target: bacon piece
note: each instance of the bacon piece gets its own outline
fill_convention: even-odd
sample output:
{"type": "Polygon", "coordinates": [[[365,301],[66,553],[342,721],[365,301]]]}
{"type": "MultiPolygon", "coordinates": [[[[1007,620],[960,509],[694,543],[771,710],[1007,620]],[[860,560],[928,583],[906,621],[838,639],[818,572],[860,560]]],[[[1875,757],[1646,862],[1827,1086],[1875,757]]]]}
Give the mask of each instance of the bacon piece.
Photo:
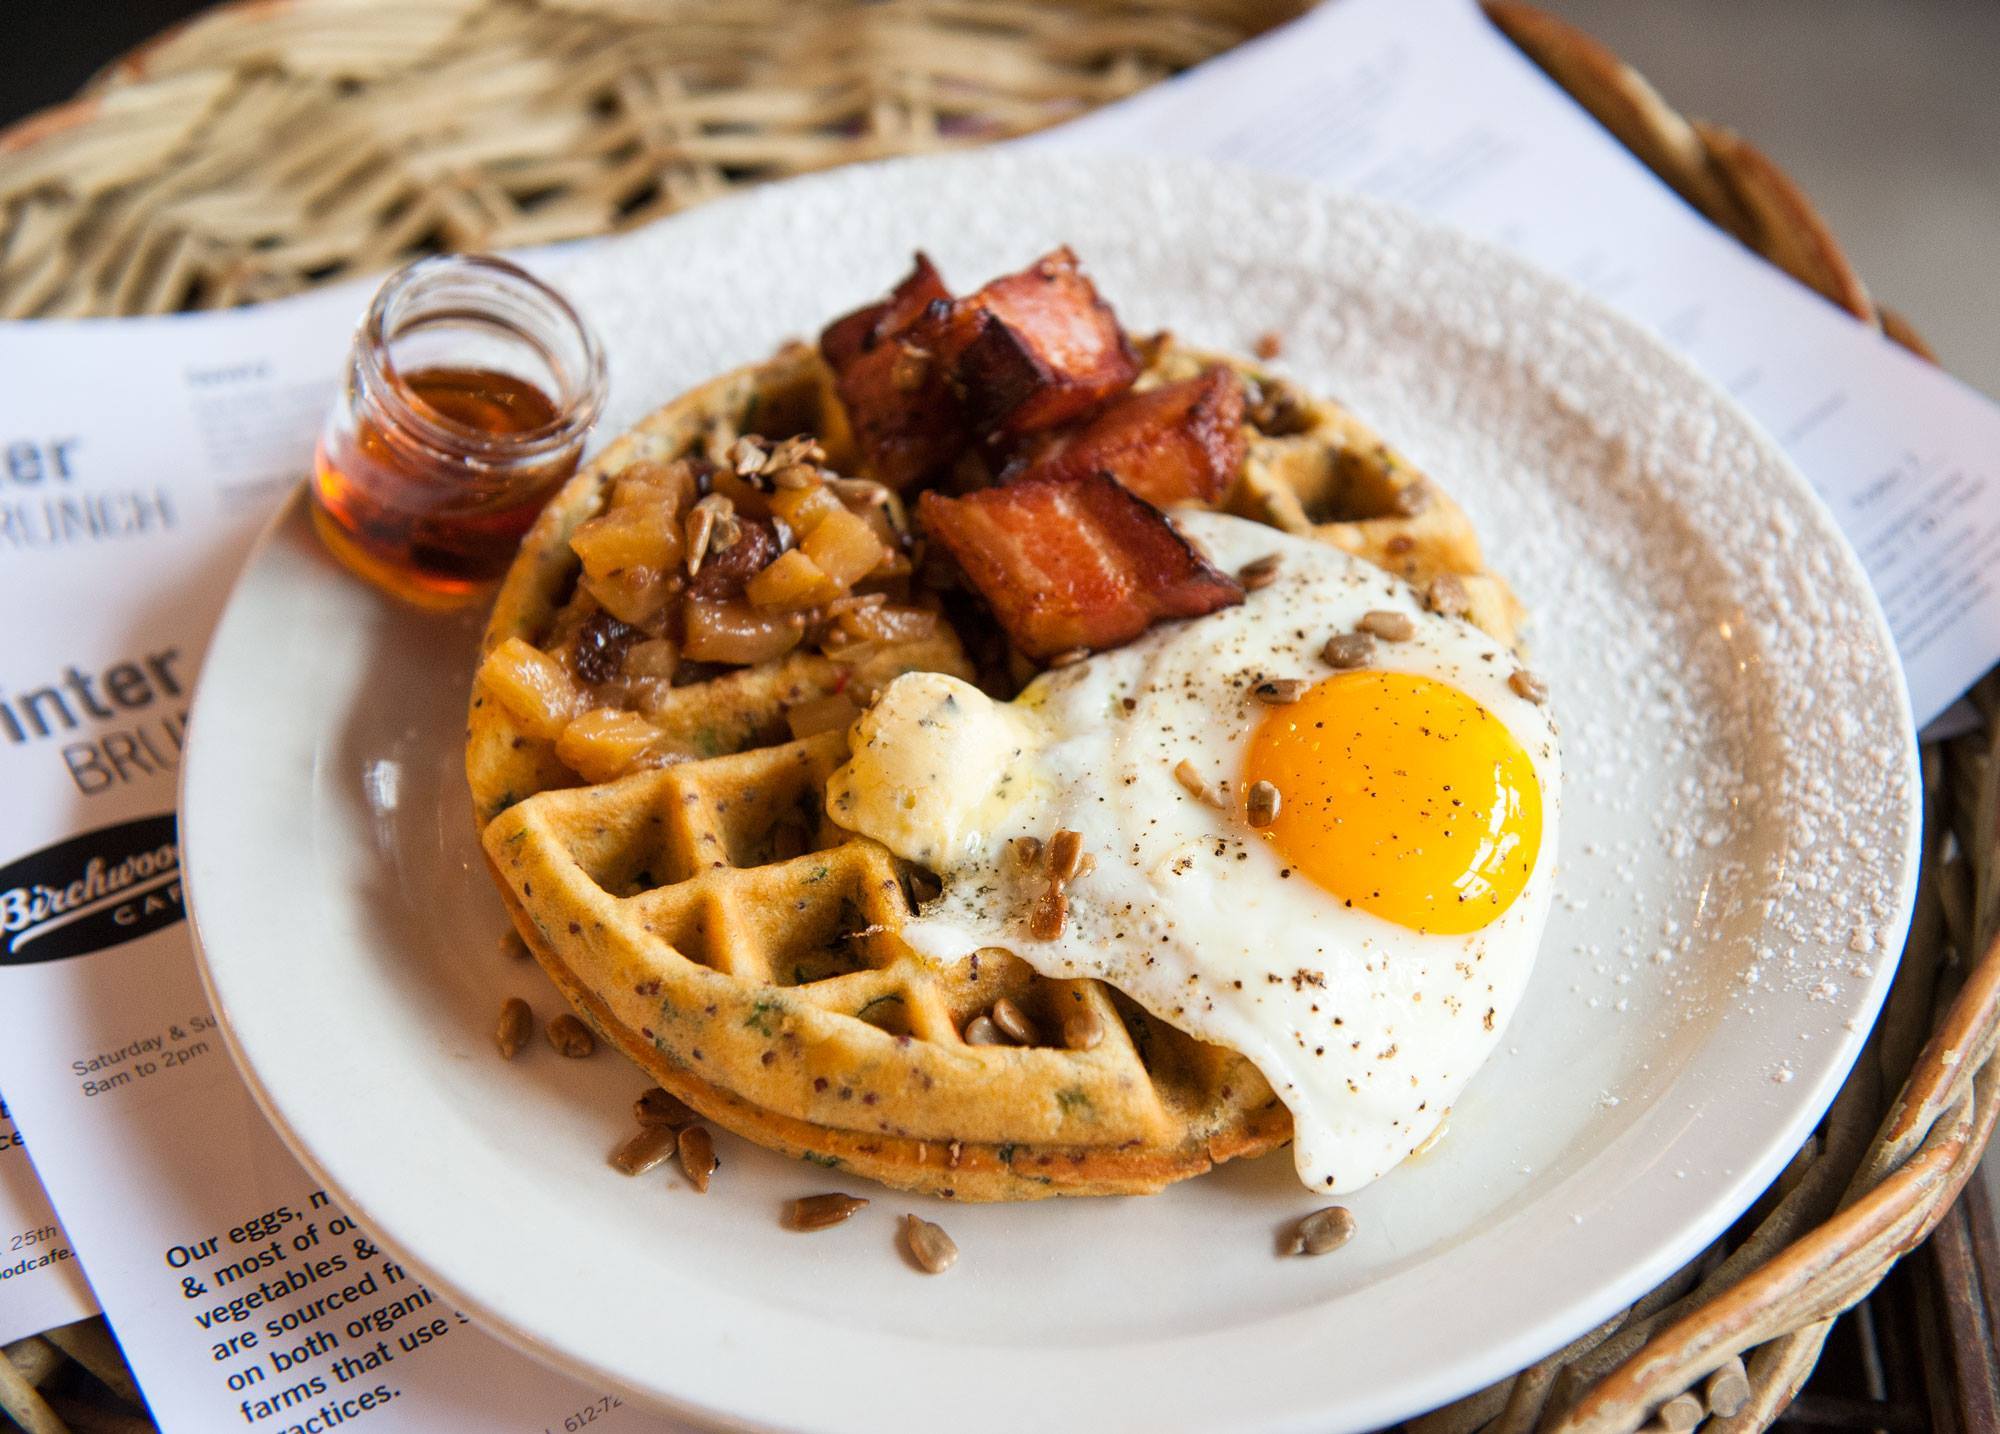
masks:
{"type": "Polygon", "coordinates": [[[1093,472],[1075,480],[1036,476],[953,499],[931,490],[920,497],[919,516],[927,532],[949,551],[1021,652],[1040,660],[1080,647],[1099,650],[1128,642],[1162,619],[1198,616],[1243,601],[1241,585],[1212,566],[1156,509],[1105,474],[1093,472]]]}
{"type": "Polygon", "coordinates": [[[919,318],[934,302],[951,300],[951,294],[931,260],[920,250],[914,257],[914,270],[892,290],[886,299],[854,311],[835,321],[823,331],[820,341],[821,353],[837,372],[883,339],[898,333],[919,318]]]}
{"type": "Polygon", "coordinates": [[[1234,485],[1245,459],[1246,443],[1243,431],[1244,396],[1241,383],[1229,370],[1216,368],[1194,378],[1143,392],[1129,392],[1115,399],[1079,429],[1058,436],[1022,466],[1019,477],[1044,476],[1074,479],[1093,472],[1107,472],[1139,496],[1160,507],[1190,501],[1212,506],[1222,500],[1234,485]]]}
{"type": "Polygon", "coordinates": [[[952,464],[970,440],[947,376],[949,366],[935,351],[944,338],[951,308],[950,293],[928,258],[919,252],[915,268],[884,301],[842,317],[822,332],[819,349],[835,376],[835,387],[874,476],[898,490],[952,464]]]}
{"type": "Polygon", "coordinates": [[[1022,271],[996,280],[954,306],[941,351],[952,363],[952,378],[968,421],[985,437],[1016,435],[1043,430],[1085,413],[1132,383],[1140,370],[1136,354],[1112,310],[1081,271],[1074,253],[1064,246],[1022,271]]]}

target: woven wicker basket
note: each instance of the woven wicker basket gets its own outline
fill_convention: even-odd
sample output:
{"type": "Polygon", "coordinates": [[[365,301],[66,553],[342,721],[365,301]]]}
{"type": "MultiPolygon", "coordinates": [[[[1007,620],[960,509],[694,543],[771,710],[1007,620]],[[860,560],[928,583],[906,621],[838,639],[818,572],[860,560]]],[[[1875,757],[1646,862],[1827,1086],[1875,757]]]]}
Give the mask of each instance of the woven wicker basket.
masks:
{"type": "MultiPolygon", "coordinates": [[[[387,267],[422,250],[523,245],[629,227],[743,185],[854,160],[976,144],[1042,127],[1124,95],[1298,13],[1296,0],[1100,0],[1057,7],[1003,0],[260,0],[223,7],[155,40],[99,76],[83,98],[0,133],[0,317],[135,314],[240,304],[387,267]]],[[[2000,882],[2000,673],[1976,690],[1984,731],[1924,750],[1928,804],[1923,881],[1912,933],[1882,1019],[1825,1123],[1748,1217],[1665,1285],[1570,1346],[1509,1380],[1407,1426],[1417,1434],[1611,1434],[1641,1427],[1764,1430],[1811,1372],[1834,1317],[1861,1299],[1938,1224],[1973,1171],[2000,1109],[2000,882]]],[[[1769,160],[1734,134],[1680,117],[1635,73],[1587,37],[1525,5],[1493,2],[1494,23],[1704,214],[1773,262],[1921,354],[1922,341],[1871,298],[1805,197],[1769,160]]],[[[89,1322],[11,1346],[0,1364],[0,1405],[29,1431],[151,1429],[102,1324],[89,1322]]]]}

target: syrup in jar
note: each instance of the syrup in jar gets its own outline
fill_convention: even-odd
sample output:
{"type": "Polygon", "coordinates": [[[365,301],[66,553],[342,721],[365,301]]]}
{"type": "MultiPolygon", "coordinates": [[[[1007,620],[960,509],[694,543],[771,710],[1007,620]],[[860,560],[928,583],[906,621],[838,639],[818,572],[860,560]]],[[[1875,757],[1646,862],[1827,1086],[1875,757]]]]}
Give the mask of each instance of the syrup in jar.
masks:
{"type": "Polygon", "coordinates": [[[504,572],[539,510],[574,470],[604,394],[603,362],[597,344],[562,297],[511,263],[483,256],[446,256],[418,261],[390,278],[377,295],[355,340],[346,384],[321,432],[311,493],[315,525],[329,549],[354,571],[401,596],[429,606],[450,606],[477,596],[504,572]]]}

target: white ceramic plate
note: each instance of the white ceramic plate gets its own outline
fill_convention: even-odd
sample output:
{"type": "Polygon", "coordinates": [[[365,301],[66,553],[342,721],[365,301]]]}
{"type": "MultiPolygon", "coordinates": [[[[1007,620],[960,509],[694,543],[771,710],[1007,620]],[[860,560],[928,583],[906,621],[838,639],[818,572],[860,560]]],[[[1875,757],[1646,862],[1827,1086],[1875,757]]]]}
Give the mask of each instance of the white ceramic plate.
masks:
{"type": "Polygon", "coordinates": [[[1436,1150],[1349,1200],[1361,1233],[1327,1259],[1275,1259],[1276,1231],[1313,1205],[1284,1154],[1227,1168],[1153,1198],[959,1208],[867,1188],[874,1205],[840,1229],[804,1237],[778,1227],[781,1202],[845,1182],[727,1139],[711,1194],[606,1167],[643,1079],[617,1059],[497,1061],[489,1037],[503,995],[555,1007],[538,974],[495,953],[503,920],[478,856],[459,763],[476,622],[407,612],[349,580],[319,552],[296,507],[270,533],[238,587],[207,660],[184,775],[188,885],[209,983],[238,1060],[280,1131],[344,1204],[482,1323],[551,1362],[690,1415],[764,1427],[863,1430],[1044,1427],[1366,1428],[1440,1403],[1535,1359],[1630,1300],[1698,1251],[1772,1178],[1827,1104],[1877,1010],[1912,900],[1919,797],[1912,729],[1886,630],[1857,566],[1802,480],[1740,411],[1630,322],[1501,253],[1377,204],[1208,168],[997,154],[837,172],[717,204],[586,255],[562,280],[606,339],[614,387],[606,435],[708,374],[755,357],[887,287],[920,244],[965,288],[1070,241],[1129,323],[1240,351],[1267,328],[1286,336],[1280,370],[1347,399],[1460,496],[1533,614],[1532,643],[1565,730],[1565,813],[1557,901],[1534,981],[1498,1057],[1475,1079],[1436,1150]],[[912,1207],[944,1222],[965,1253],[947,1277],[921,1278],[895,1253],[894,1216],[912,1207]]]}

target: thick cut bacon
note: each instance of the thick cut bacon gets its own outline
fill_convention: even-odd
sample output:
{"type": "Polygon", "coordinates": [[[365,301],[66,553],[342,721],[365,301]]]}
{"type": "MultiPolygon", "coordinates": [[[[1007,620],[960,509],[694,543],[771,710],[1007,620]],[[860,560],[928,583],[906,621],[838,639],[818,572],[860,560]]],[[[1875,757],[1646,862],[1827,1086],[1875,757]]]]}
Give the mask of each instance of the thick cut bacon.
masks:
{"type": "Polygon", "coordinates": [[[926,531],[949,551],[1016,645],[1031,658],[1044,659],[1078,648],[1101,650],[1131,641],[1158,620],[1198,616],[1243,601],[1243,590],[1237,582],[1216,569],[1173,528],[1164,515],[1105,474],[1093,472],[1078,480],[1036,477],[954,498],[926,491],[918,511],[926,531]]]}
{"type": "Polygon", "coordinates": [[[1241,382],[1225,369],[1214,369],[1197,377],[1143,392],[1129,392],[1113,400],[1079,429],[1060,435],[1020,467],[1018,477],[1080,478],[1092,472],[1107,472],[1140,497],[1162,508],[1182,501],[1213,505],[1225,498],[1241,471],[1247,447],[1243,429],[1244,397],[1241,382]]]}
{"type": "Polygon", "coordinates": [[[1074,253],[1064,246],[1020,273],[999,278],[953,306],[943,354],[951,360],[953,381],[968,421],[984,437],[1010,436],[1043,430],[1085,413],[1131,384],[1138,374],[1138,358],[1113,312],[1079,268],[1074,253]]]}
{"type": "Polygon", "coordinates": [[[894,488],[903,488],[951,464],[970,442],[947,374],[949,365],[937,353],[951,309],[950,295],[934,266],[920,252],[913,272],[882,302],[845,315],[821,333],[820,351],[834,374],[837,391],[874,476],[894,488]]]}
{"type": "Polygon", "coordinates": [[[930,258],[920,251],[915,255],[913,271],[893,289],[887,298],[841,317],[823,331],[820,342],[822,355],[837,372],[886,337],[896,335],[920,317],[934,302],[950,300],[951,295],[930,258]]]}

